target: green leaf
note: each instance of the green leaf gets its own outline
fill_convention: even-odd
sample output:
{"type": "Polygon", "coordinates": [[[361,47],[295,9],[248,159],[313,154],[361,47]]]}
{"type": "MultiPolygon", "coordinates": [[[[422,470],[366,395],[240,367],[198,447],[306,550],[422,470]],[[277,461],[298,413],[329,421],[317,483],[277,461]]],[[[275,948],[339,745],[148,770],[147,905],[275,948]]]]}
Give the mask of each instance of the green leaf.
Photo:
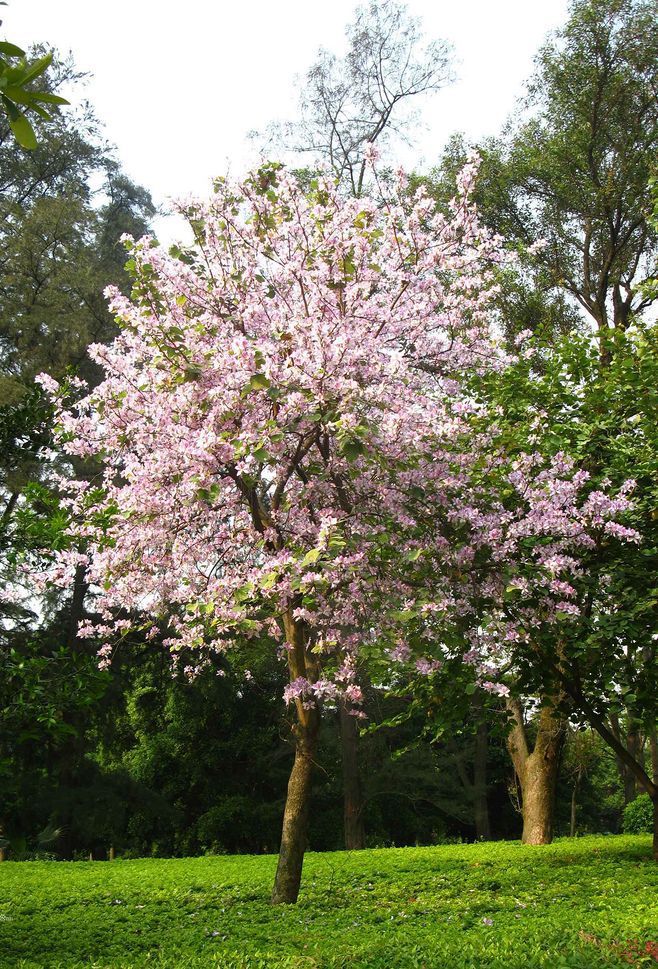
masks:
{"type": "Polygon", "coordinates": [[[190,382],[198,379],[201,375],[203,371],[201,366],[197,364],[190,363],[185,367],[184,372],[184,382],[190,382]]]}
{"type": "Polygon", "coordinates": [[[241,603],[246,601],[252,598],[254,591],[254,584],[251,582],[247,582],[236,590],[234,597],[236,602],[241,603]]]}
{"type": "Polygon", "coordinates": [[[347,461],[352,462],[358,457],[364,453],[364,446],[362,442],[354,438],[348,438],[343,443],[341,449],[343,455],[347,461]]]}
{"type": "Polygon", "coordinates": [[[21,84],[24,85],[28,83],[44,73],[52,62],[53,56],[52,52],[47,55],[35,61],[21,79],[21,84]]]}
{"type": "Polygon", "coordinates": [[[302,568],[304,568],[311,564],[315,564],[319,559],[322,553],[322,549],[313,549],[306,553],[301,563],[302,568]]]}
{"type": "Polygon", "coordinates": [[[6,110],[8,116],[10,120],[14,120],[20,116],[20,112],[14,103],[8,98],[4,94],[0,95],[3,104],[6,110]]]}
{"type": "Polygon", "coordinates": [[[424,551],[421,547],[413,550],[406,552],[404,556],[405,561],[410,562],[417,561],[424,551]]]}
{"type": "Polygon", "coordinates": [[[261,583],[261,588],[265,589],[269,589],[273,587],[277,580],[277,571],[272,571],[266,575],[261,583]]]}
{"type": "Polygon", "coordinates": [[[37,141],[36,136],[31,124],[23,114],[18,111],[18,117],[9,119],[11,129],[19,145],[27,150],[34,150],[37,146],[37,141]]]}
{"type": "Polygon", "coordinates": [[[69,105],[70,103],[68,100],[58,95],[45,92],[36,92],[33,96],[36,101],[49,104],[58,105],[69,105]]]}
{"type": "Polygon", "coordinates": [[[3,90],[6,96],[16,103],[28,106],[31,105],[34,99],[34,94],[29,91],[25,91],[23,88],[16,85],[9,85],[3,90]]]}
{"type": "Polygon", "coordinates": [[[391,613],[392,618],[398,621],[406,622],[416,617],[416,611],[413,609],[405,609],[403,610],[396,610],[391,613]]]}
{"type": "Polygon", "coordinates": [[[270,388],[270,382],[266,376],[262,373],[254,373],[250,379],[248,386],[250,390],[254,390],[261,389],[265,390],[270,388]]]}
{"type": "Polygon", "coordinates": [[[11,57],[21,57],[25,56],[25,51],[19,47],[7,41],[0,41],[0,53],[4,54],[11,57]]]}
{"type": "Polygon", "coordinates": [[[50,121],[52,118],[52,116],[46,112],[43,108],[36,104],[33,104],[31,110],[37,114],[37,115],[45,120],[50,121]]]}

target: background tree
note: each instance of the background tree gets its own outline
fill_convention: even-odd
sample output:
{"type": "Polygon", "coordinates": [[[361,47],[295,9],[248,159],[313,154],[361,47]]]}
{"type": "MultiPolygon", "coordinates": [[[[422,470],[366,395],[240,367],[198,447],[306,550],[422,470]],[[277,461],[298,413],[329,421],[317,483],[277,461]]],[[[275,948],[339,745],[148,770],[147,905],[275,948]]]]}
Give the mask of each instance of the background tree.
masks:
{"type": "MultiPolygon", "coordinates": [[[[501,137],[477,146],[483,159],[476,193],[483,220],[518,250],[519,264],[500,275],[499,313],[511,350],[519,333],[535,332],[545,348],[559,343],[564,334],[595,328],[601,360],[605,364],[623,343],[614,338],[649,307],[653,296],[643,283],[655,264],[657,239],[647,184],[655,162],[657,65],[653,5],[633,0],[579,0],[571,5],[568,21],[540,51],[525,100],[501,137]]],[[[449,198],[449,182],[467,154],[463,139],[455,138],[447,149],[440,167],[429,181],[438,197],[449,198]]],[[[635,744],[631,718],[626,711],[622,721],[632,727],[624,745],[635,744]]],[[[553,758],[552,787],[557,777],[558,759],[553,758]]],[[[586,466],[591,471],[597,458],[592,450],[586,466]]],[[[556,709],[560,697],[544,697],[556,709]]],[[[503,403],[519,415],[510,397],[503,403]]],[[[535,367],[547,365],[543,357],[537,357],[535,367]]],[[[599,380],[595,370],[588,369],[590,379],[599,380]]],[[[523,397],[529,409],[533,402],[523,397]]]]}
{"type": "Polygon", "coordinates": [[[52,462],[52,408],[32,378],[46,366],[62,377],[73,368],[93,381],[97,374],[86,363],[86,347],[90,340],[107,340],[117,331],[101,294],[110,279],[125,287],[124,254],[117,238],[123,230],[142,234],[155,211],[147,192],[126,180],[103,139],[100,124],[87,104],[61,113],[57,105],[67,103],[55,93],[65,84],[76,85],[82,79],[70,61],[52,58],[36,48],[34,56],[43,68],[39,78],[43,95],[53,107],[49,124],[42,129],[39,142],[29,153],[22,150],[14,139],[9,118],[0,117],[0,441],[0,575],[4,586],[0,595],[0,658],[3,668],[0,725],[0,746],[6,781],[0,815],[8,835],[20,839],[49,820],[42,807],[52,779],[76,762],[88,748],[84,733],[92,701],[98,701],[108,680],[99,676],[88,648],[70,638],[71,608],[61,595],[41,601],[31,588],[25,588],[16,561],[39,547],[57,547],[64,521],[49,485],[52,462]]]}
{"type": "Polygon", "coordinates": [[[541,50],[521,109],[501,137],[481,146],[484,159],[479,199],[486,222],[522,247],[545,242],[533,258],[524,262],[531,288],[540,293],[566,294],[596,327],[603,357],[609,352],[609,337],[643,312],[652,300],[642,282],[655,273],[658,237],[651,221],[651,201],[646,188],[653,172],[658,144],[658,43],[654,32],[655,7],[643,0],[577,0],[571,4],[568,21],[541,50]]]}
{"type": "MultiPolygon", "coordinates": [[[[655,787],[637,735],[650,736],[655,724],[658,668],[654,636],[656,613],[656,466],[656,324],[639,324],[616,336],[611,358],[602,366],[597,341],[573,335],[556,346],[525,355],[495,385],[508,449],[524,452],[531,444],[538,454],[565,453],[572,455],[593,489],[591,502],[600,503],[600,533],[583,559],[584,573],[573,583],[571,596],[578,616],[572,623],[565,608],[564,622],[551,635],[525,636],[508,646],[518,677],[517,684],[531,694],[556,698],[552,706],[564,716],[572,716],[596,730],[640,786],[655,799],[655,787]],[[601,489],[611,483],[623,493],[632,487],[632,502],[627,506],[626,523],[605,523],[605,504],[601,489]],[[618,543],[609,540],[616,535],[632,539],[618,543]]],[[[505,610],[510,618],[523,603],[513,586],[508,592],[505,610]]]]}
{"type": "Polygon", "coordinates": [[[321,49],[300,86],[301,93],[296,121],[272,124],[265,135],[254,135],[263,142],[266,155],[272,148],[307,156],[313,169],[319,164],[330,167],[346,191],[357,198],[365,189],[367,146],[376,144],[383,149],[396,137],[406,139],[412,126],[411,101],[415,107],[417,96],[438,91],[451,80],[450,47],[444,40],[424,44],[420,23],[410,15],[406,6],[393,0],[371,0],[368,4],[357,8],[354,19],[346,28],[347,51],[343,58],[321,49]]]}

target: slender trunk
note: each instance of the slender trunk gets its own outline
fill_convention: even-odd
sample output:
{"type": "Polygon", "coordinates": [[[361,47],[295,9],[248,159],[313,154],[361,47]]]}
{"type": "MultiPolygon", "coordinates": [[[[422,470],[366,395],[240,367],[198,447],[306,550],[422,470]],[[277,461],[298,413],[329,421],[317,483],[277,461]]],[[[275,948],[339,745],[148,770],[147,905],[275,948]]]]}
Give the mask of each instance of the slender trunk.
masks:
{"type": "Polygon", "coordinates": [[[575,837],[576,833],[576,817],[577,801],[578,781],[576,780],[573,785],[571,801],[570,828],[570,837],[575,837]]]}
{"type": "MultiPolygon", "coordinates": [[[[622,763],[621,770],[624,788],[624,803],[627,804],[634,800],[638,794],[635,775],[622,763]]],[[[637,728],[629,725],[626,738],[626,747],[633,758],[640,762],[642,761],[642,746],[640,734],[637,728]]]]}
{"type": "Polygon", "coordinates": [[[480,841],[491,841],[491,832],[487,796],[487,772],[488,734],[486,721],[482,720],[478,726],[476,734],[473,777],[474,781],[473,786],[474,816],[476,839],[480,841]]]}
{"type": "MultiPolygon", "coordinates": [[[[273,904],[291,904],[297,901],[300,887],[303,861],[307,843],[312,774],[317,751],[320,721],[320,713],[317,706],[306,706],[301,698],[297,696],[295,703],[297,721],[293,728],[295,743],[295,756],[289,780],[283,820],[282,835],[277,868],[271,899],[273,904]]],[[[313,683],[317,678],[317,666],[309,647],[307,632],[303,624],[292,617],[292,606],[283,617],[288,653],[289,676],[292,683],[301,677],[313,683]]]]}
{"type": "Polygon", "coordinates": [[[344,808],[344,842],[346,850],[360,850],[365,848],[365,835],[363,817],[363,802],[358,763],[359,732],[356,720],[349,712],[342,701],[339,705],[339,716],[341,747],[344,808]]]}
{"type": "Polygon", "coordinates": [[[565,723],[554,712],[548,702],[542,706],[539,716],[537,734],[533,751],[529,749],[521,705],[517,700],[509,699],[506,704],[513,719],[513,725],[508,737],[508,747],[521,788],[523,823],[522,841],[526,844],[538,845],[551,843],[553,835],[553,821],[555,797],[560,759],[565,735],[565,723]]]}
{"type": "Polygon", "coordinates": [[[468,770],[464,760],[464,752],[448,737],[447,748],[452,754],[459,779],[466,795],[472,806],[476,840],[487,841],[491,839],[491,834],[487,795],[487,777],[488,733],[481,693],[476,690],[472,699],[473,718],[476,725],[472,772],[468,770]]]}
{"type": "Polygon", "coordinates": [[[303,861],[307,842],[310,798],[313,766],[317,750],[319,727],[319,715],[317,710],[307,711],[309,715],[305,724],[298,723],[295,728],[295,757],[288,784],[279,857],[272,896],[272,904],[291,904],[297,901],[300,887],[303,861]]]}
{"type": "Polygon", "coordinates": [[[611,728],[592,705],[577,683],[565,676],[560,676],[565,690],[574,702],[576,709],[585,715],[590,725],[600,736],[620,760],[634,775],[636,779],[652,800],[658,799],[658,779],[652,779],[644,768],[643,764],[632,755],[621,740],[613,722],[611,728]]]}

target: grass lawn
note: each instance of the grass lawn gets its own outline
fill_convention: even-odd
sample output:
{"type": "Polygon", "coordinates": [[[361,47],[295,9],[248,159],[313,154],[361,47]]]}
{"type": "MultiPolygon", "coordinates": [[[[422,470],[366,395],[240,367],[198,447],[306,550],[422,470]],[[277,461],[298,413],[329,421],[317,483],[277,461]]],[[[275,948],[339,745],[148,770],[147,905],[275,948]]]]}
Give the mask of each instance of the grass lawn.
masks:
{"type": "Polygon", "coordinates": [[[15,969],[105,967],[225,967],[233,969],[348,969],[396,969],[401,966],[434,969],[591,969],[598,967],[658,966],[658,949],[646,944],[658,941],[658,866],[651,860],[648,836],[611,836],[562,840],[549,847],[529,848],[510,842],[307,855],[299,905],[273,908],[268,901],[276,860],[273,856],[242,856],[80,863],[8,862],[0,865],[0,966],[15,969]]]}

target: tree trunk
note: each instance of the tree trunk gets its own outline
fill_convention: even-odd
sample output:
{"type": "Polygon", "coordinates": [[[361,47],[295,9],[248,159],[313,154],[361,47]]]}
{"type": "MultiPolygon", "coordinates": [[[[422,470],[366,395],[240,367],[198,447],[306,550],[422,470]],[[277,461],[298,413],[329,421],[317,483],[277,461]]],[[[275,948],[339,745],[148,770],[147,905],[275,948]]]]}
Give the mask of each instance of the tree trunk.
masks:
{"type": "Polygon", "coordinates": [[[303,862],[307,841],[310,798],[313,766],[316,754],[319,729],[319,714],[317,710],[309,710],[306,724],[297,724],[295,728],[295,757],[288,785],[278,863],[271,900],[273,904],[291,904],[297,902],[300,886],[303,862]]]}
{"type": "Polygon", "coordinates": [[[570,826],[570,837],[575,837],[576,833],[576,820],[577,798],[578,782],[575,780],[572,792],[571,803],[570,826]]]}
{"type": "Polygon", "coordinates": [[[523,822],[522,843],[534,845],[547,844],[552,842],[555,794],[560,760],[566,729],[564,721],[556,716],[551,706],[547,702],[541,707],[534,749],[530,753],[521,705],[518,700],[509,699],[506,706],[513,716],[513,726],[507,738],[508,749],[512,758],[521,789],[523,822]]]}
{"type": "MultiPolygon", "coordinates": [[[[642,747],[641,740],[638,729],[629,725],[626,742],[626,746],[629,752],[634,758],[640,762],[642,761],[642,747]]],[[[638,793],[636,779],[632,772],[625,767],[622,771],[624,786],[624,800],[626,805],[635,799],[638,793]]]]}
{"type": "Polygon", "coordinates": [[[473,776],[473,796],[475,829],[476,839],[480,841],[491,841],[491,834],[487,795],[487,772],[488,734],[486,721],[482,720],[478,726],[476,734],[473,776]]]}
{"type": "Polygon", "coordinates": [[[85,578],[85,568],[82,564],[76,567],[68,620],[67,639],[67,645],[72,650],[79,646],[81,642],[78,637],[78,627],[84,615],[84,604],[88,589],[88,584],[85,578]]]}
{"type": "Polygon", "coordinates": [[[346,850],[361,850],[365,848],[365,834],[363,816],[363,802],[358,765],[358,754],[359,734],[356,720],[348,711],[343,701],[339,705],[339,715],[341,746],[344,808],[344,842],[346,850]]]}
{"type": "Polygon", "coordinates": [[[553,836],[553,816],[554,800],[557,776],[557,763],[533,753],[528,759],[522,784],[523,824],[522,842],[530,845],[550,844],[553,836]]]}
{"type": "MultiPolygon", "coordinates": [[[[288,784],[279,857],[271,899],[273,904],[291,904],[297,901],[300,887],[303,861],[307,842],[312,773],[317,750],[320,721],[320,712],[316,705],[307,706],[299,696],[294,699],[297,721],[293,729],[295,744],[295,756],[288,784]]],[[[291,606],[283,618],[287,646],[290,681],[294,682],[300,678],[314,683],[317,678],[317,665],[309,647],[307,631],[302,623],[293,618],[291,606]]]]}
{"type": "MultiPolygon", "coordinates": [[[[642,764],[643,759],[642,752],[642,739],[640,733],[640,728],[629,720],[626,726],[625,736],[622,736],[622,730],[619,718],[615,715],[610,715],[610,721],[613,733],[618,740],[626,749],[633,759],[642,764]]],[[[638,792],[638,783],[636,775],[626,762],[616,753],[617,764],[623,786],[625,806],[634,800],[638,792]]]]}

